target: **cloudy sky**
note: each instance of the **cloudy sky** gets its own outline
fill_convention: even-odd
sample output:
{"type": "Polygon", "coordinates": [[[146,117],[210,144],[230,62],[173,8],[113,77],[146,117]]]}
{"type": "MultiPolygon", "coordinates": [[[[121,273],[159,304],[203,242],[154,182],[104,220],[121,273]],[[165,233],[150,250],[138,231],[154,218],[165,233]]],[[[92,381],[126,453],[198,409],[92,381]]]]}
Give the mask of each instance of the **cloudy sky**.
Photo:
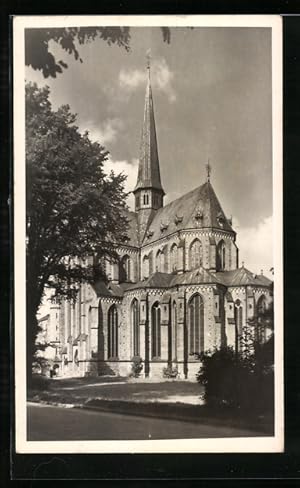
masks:
{"type": "Polygon", "coordinates": [[[160,28],[131,28],[131,49],[129,53],[116,46],[109,46],[101,39],[78,48],[84,63],[77,62],[53,43],[50,48],[54,54],[68,63],[68,69],[54,79],[44,79],[41,73],[26,68],[26,80],[36,81],[40,85],[50,85],[53,108],[69,103],[72,112],[78,113],[78,125],[82,131],[88,130],[92,139],[97,140],[110,151],[110,160],[107,166],[118,172],[123,171],[128,174],[127,189],[132,190],[136,181],[146,79],[146,52],[151,49],[152,64],[151,71],[162,183],[166,193],[166,203],[205,182],[205,165],[208,159],[212,167],[211,181],[226,214],[233,217],[233,226],[238,234],[237,241],[240,248],[240,261],[245,261],[245,266],[258,274],[262,268],[267,273],[272,264],[272,164],[271,97],[271,31],[266,28],[171,28],[171,44],[164,44],[160,28]]]}

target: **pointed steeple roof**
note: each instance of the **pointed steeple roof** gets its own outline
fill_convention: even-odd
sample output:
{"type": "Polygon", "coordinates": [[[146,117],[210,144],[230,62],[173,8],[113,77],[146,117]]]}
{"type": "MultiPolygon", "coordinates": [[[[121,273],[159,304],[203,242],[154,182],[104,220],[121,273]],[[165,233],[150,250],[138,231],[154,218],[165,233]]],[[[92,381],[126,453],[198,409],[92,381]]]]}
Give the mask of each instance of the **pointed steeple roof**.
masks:
{"type": "Polygon", "coordinates": [[[153,101],[150,74],[150,61],[148,60],[147,70],[148,72],[148,78],[145,99],[144,114],[140,150],[139,165],[137,183],[134,191],[144,188],[151,188],[162,191],[164,193],[161,183],[160,173],[158,152],[156,132],[153,101]]]}

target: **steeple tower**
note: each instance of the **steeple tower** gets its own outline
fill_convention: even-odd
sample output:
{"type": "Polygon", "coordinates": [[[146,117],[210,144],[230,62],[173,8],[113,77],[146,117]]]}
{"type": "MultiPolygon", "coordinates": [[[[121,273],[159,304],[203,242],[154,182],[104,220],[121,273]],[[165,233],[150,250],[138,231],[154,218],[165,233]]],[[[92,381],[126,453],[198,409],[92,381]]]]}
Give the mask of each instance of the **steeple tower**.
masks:
{"type": "Polygon", "coordinates": [[[139,216],[140,237],[142,238],[152,214],[156,210],[163,206],[163,201],[164,191],[161,183],[158,152],[153,102],[150,73],[150,54],[147,57],[147,83],[145,99],[144,115],[141,139],[139,163],[137,182],[133,192],[135,196],[135,209],[139,216]]]}

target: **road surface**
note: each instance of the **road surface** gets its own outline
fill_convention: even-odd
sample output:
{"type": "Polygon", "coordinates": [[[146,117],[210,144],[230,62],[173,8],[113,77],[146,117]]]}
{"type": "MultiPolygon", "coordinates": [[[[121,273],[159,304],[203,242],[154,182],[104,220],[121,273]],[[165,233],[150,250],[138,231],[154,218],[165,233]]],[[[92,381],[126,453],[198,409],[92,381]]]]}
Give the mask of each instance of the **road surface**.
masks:
{"type": "Polygon", "coordinates": [[[244,437],[262,435],[251,431],[221,426],[204,425],[200,423],[186,422],[178,420],[128,415],[106,412],[71,408],[67,408],[38,404],[29,403],[27,408],[28,420],[28,440],[33,441],[86,440],[132,440],[155,439],[198,438],[231,437],[244,437]]]}

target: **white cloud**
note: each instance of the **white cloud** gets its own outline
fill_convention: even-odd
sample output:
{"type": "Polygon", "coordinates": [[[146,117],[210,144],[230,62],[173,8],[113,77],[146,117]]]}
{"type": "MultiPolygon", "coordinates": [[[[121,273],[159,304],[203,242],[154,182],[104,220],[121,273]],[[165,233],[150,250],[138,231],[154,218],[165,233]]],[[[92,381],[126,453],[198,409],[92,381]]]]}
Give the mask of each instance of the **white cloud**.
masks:
{"type": "MultiPolygon", "coordinates": [[[[166,94],[171,103],[176,100],[176,94],[172,85],[174,74],[170,69],[165,59],[161,58],[153,61],[151,65],[151,82],[153,88],[166,94]]],[[[128,70],[121,69],[119,76],[119,86],[128,92],[130,92],[141,86],[145,86],[147,77],[146,70],[140,70],[136,69],[128,70]]]]}
{"type": "Polygon", "coordinates": [[[119,74],[119,83],[121,87],[121,88],[125,88],[129,90],[132,90],[145,83],[146,77],[146,73],[143,71],[135,69],[136,70],[124,70],[122,68],[119,74]]]}
{"type": "Polygon", "coordinates": [[[91,121],[85,123],[85,130],[88,130],[90,139],[94,142],[99,142],[102,146],[115,141],[119,132],[123,129],[124,125],[121,119],[117,118],[109,119],[98,125],[94,122],[89,122],[91,121]]]}
{"type": "Polygon", "coordinates": [[[258,274],[263,270],[265,275],[271,278],[273,277],[269,270],[273,265],[272,217],[271,216],[261,221],[256,227],[240,227],[235,221],[234,228],[237,233],[237,244],[239,248],[239,258],[240,266],[243,260],[246,268],[258,274]]]}
{"type": "MultiPolygon", "coordinates": [[[[126,160],[115,161],[110,158],[105,162],[104,167],[105,171],[108,173],[112,170],[117,174],[124,173],[127,177],[125,184],[125,192],[132,192],[136,184],[137,179],[138,165],[138,159],[132,159],[131,163],[126,160]]],[[[127,202],[128,205],[131,210],[134,210],[134,197],[132,193],[130,193],[127,202]]]]}

